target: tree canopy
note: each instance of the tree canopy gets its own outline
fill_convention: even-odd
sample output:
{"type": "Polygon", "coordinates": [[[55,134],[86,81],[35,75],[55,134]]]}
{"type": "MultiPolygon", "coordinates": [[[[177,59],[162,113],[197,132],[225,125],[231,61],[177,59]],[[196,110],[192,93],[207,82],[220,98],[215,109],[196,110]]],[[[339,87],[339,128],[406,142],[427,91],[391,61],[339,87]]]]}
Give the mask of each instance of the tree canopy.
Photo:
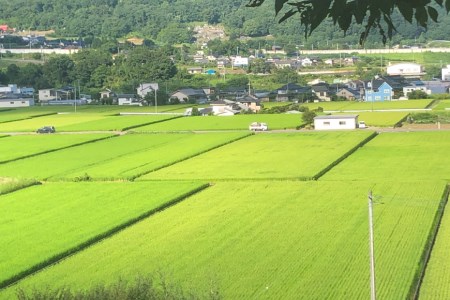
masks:
{"type": "MultiPolygon", "coordinates": [[[[386,44],[387,38],[391,39],[396,28],[393,22],[392,16],[395,10],[399,11],[405,20],[412,24],[414,20],[422,27],[427,28],[430,21],[438,22],[439,11],[435,7],[444,7],[448,14],[450,7],[450,0],[298,0],[294,2],[288,2],[288,0],[274,0],[275,4],[275,11],[276,15],[282,14],[278,22],[282,22],[290,18],[295,15],[299,16],[300,22],[304,27],[305,37],[309,36],[326,18],[331,18],[334,23],[338,25],[340,29],[346,32],[349,28],[353,20],[358,24],[364,25],[364,30],[360,35],[360,44],[363,45],[367,37],[372,29],[377,29],[383,40],[386,44]]],[[[267,0],[249,0],[247,6],[252,7],[260,6],[267,0]]]]}

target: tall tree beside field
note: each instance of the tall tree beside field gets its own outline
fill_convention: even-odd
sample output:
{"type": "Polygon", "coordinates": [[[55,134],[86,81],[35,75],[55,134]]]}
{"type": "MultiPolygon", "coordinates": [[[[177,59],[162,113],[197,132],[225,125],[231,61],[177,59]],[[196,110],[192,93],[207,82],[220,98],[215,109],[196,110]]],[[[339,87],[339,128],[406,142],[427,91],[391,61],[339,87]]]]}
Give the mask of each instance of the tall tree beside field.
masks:
{"type": "Polygon", "coordinates": [[[52,57],[44,64],[43,69],[43,73],[44,77],[50,85],[55,87],[67,85],[73,83],[74,77],[73,78],[75,65],[73,60],[69,56],[65,55],[59,55],[52,57]]]}
{"type": "Polygon", "coordinates": [[[302,121],[307,125],[312,125],[310,124],[314,123],[314,118],[317,116],[315,112],[308,109],[307,109],[303,112],[302,117],[302,121]]]}
{"type": "Polygon", "coordinates": [[[80,80],[81,84],[86,86],[91,87],[95,84],[92,80],[92,77],[98,67],[110,67],[112,64],[112,58],[110,53],[106,51],[89,49],[85,49],[76,53],[72,57],[75,65],[74,72],[74,80],[80,80]]]}
{"type": "Polygon", "coordinates": [[[160,50],[153,50],[146,47],[138,47],[133,49],[123,61],[119,67],[126,80],[134,80],[140,82],[150,82],[167,80],[173,77],[176,73],[177,69],[173,61],[166,54],[166,53],[160,50]]]}

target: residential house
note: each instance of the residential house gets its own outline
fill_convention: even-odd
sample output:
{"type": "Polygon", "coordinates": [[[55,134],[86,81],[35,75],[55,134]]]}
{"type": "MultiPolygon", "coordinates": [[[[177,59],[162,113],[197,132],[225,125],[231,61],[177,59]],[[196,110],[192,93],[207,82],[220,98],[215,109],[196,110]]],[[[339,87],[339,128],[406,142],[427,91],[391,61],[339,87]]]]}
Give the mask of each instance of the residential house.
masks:
{"type": "Polygon", "coordinates": [[[428,90],[425,84],[421,81],[414,81],[408,86],[403,87],[403,95],[408,98],[408,94],[414,91],[421,91],[429,95],[430,93],[431,95],[431,90],[428,90]]]}
{"type": "Polygon", "coordinates": [[[188,68],[187,71],[189,74],[202,74],[203,72],[203,68],[201,67],[191,67],[193,68],[188,68]]]}
{"type": "Polygon", "coordinates": [[[249,63],[249,58],[247,57],[235,56],[231,58],[232,60],[232,66],[235,67],[248,67],[249,63]]]}
{"type": "Polygon", "coordinates": [[[441,73],[442,77],[442,81],[446,81],[450,80],[450,65],[448,65],[444,68],[442,68],[441,73]]]}
{"type": "Polygon", "coordinates": [[[386,81],[379,79],[378,79],[366,82],[365,94],[365,98],[364,100],[368,102],[383,101],[389,101],[393,99],[394,92],[393,91],[392,86],[390,86],[386,81]]]}
{"type": "Polygon", "coordinates": [[[49,101],[58,99],[58,94],[56,89],[42,89],[38,91],[38,93],[39,101],[44,103],[49,101]]]}
{"type": "Polygon", "coordinates": [[[413,63],[402,63],[398,64],[390,65],[387,68],[387,73],[388,75],[392,75],[409,76],[407,77],[413,76],[417,76],[417,77],[421,76],[425,74],[423,67],[421,65],[413,63]]]}
{"type": "Polygon", "coordinates": [[[410,83],[405,77],[398,75],[394,75],[396,76],[383,76],[375,79],[379,79],[384,81],[389,84],[392,88],[393,92],[393,99],[397,99],[403,96],[403,87],[410,85],[410,83]]]}
{"type": "Polygon", "coordinates": [[[447,94],[449,93],[450,85],[450,81],[440,81],[435,80],[431,81],[422,81],[422,82],[430,92],[430,94],[447,94]]]}
{"type": "Polygon", "coordinates": [[[289,83],[285,85],[284,85],[276,90],[276,101],[280,102],[289,101],[293,101],[298,100],[301,102],[306,99],[310,99],[311,97],[311,88],[308,86],[301,86],[294,83],[289,83]]]}
{"type": "Polygon", "coordinates": [[[115,94],[112,90],[108,89],[106,89],[100,92],[100,99],[112,99],[117,98],[116,92],[115,94]]]}
{"type": "Polygon", "coordinates": [[[331,101],[331,98],[333,94],[331,90],[330,92],[329,85],[326,83],[318,83],[320,84],[312,85],[311,88],[313,93],[319,100],[324,101],[331,101]]]}
{"type": "Polygon", "coordinates": [[[318,116],[314,118],[314,126],[315,130],[327,130],[356,129],[358,125],[358,115],[324,115],[322,116],[318,116]]]}
{"type": "Polygon", "coordinates": [[[34,106],[35,104],[34,99],[32,98],[23,98],[17,95],[13,94],[5,94],[0,97],[0,107],[2,108],[17,107],[23,107],[34,106]]]}
{"type": "Polygon", "coordinates": [[[0,93],[9,94],[18,94],[18,88],[16,84],[9,84],[6,86],[0,85],[0,93]]]}
{"type": "Polygon", "coordinates": [[[343,87],[345,88],[341,88],[336,94],[337,97],[344,98],[351,101],[356,101],[361,100],[362,96],[361,92],[359,90],[355,90],[348,87],[343,87]]]}
{"type": "Polygon", "coordinates": [[[127,105],[142,106],[142,104],[136,96],[135,94],[118,94],[117,97],[118,105],[127,105]]]}
{"type": "Polygon", "coordinates": [[[217,64],[217,67],[220,68],[224,68],[231,65],[230,59],[229,59],[226,57],[220,57],[216,60],[217,64]]]}
{"type": "Polygon", "coordinates": [[[244,110],[251,110],[251,111],[256,113],[260,111],[262,107],[261,102],[256,96],[250,95],[244,95],[246,96],[242,97],[236,99],[236,103],[241,106],[244,110]]]}
{"type": "Polygon", "coordinates": [[[208,100],[204,90],[200,89],[197,89],[187,88],[185,89],[181,89],[171,94],[170,98],[172,103],[175,98],[178,102],[183,103],[204,103],[208,100]]]}
{"type": "Polygon", "coordinates": [[[283,60],[279,59],[281,60],[274,60],[273,63],[275,67],[279,69],[288,68],[297,68],[299,65],[297,61],[293,60],[283,60]]]}
{"type": "Polygon", "coordinates": [[[363,94],[363,91],[365,87],[365,82],[361,80],[353,80],[348,82],[347,83],[347,87],[348,87],[354,90],[361,91],[362,91],[361,94],[363,94]]]}
{"type": "Polygon", "coordinates": [[[34,95],[34,91],[35,91],[33,87],[20,87],[20,89],[19,87],[17,91],[20,95],[25,96],[33,97],[32,96],[34,95]]]}
{"type": "Polygon", "coordinates": [[[212,113],[217,116],[232,116],[239,113],[240,112],[240,108],[236,103],[236,102],[229,100],[218,100],[211,103],[212,113]]]}
{"type": "Polygon", "coordinates": [[[159,90],[159,86],[158,83],[141,83],[138,87],[136,91],[138,96],[142,99],[143,98],[149,93],[153,93],[155,90],[159,90]]]}

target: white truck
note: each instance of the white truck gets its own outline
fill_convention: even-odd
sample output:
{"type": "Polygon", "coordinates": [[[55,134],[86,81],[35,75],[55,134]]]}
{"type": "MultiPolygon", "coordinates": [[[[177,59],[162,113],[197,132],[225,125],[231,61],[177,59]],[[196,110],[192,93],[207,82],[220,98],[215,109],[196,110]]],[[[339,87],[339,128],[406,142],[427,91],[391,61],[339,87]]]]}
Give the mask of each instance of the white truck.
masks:
{"type": "Polygon", "coordinates": [[[266,131],[268,130],[268,126],[267,123],[258,122],[254,122],[249,125],[249,130],[252,131],[266,131]]]}

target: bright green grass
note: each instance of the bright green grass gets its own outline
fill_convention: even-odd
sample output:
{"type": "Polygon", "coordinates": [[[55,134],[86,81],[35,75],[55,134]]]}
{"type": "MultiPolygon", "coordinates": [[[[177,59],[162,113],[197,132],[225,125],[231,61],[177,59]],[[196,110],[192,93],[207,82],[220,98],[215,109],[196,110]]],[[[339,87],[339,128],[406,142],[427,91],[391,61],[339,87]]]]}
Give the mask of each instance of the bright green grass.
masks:
{"type": "MultiPolygon", "coordinates": [[[[409,113],[407,112],[389,112],[391,111],[383,112],[368,112],[362,111],[364,112],[356,112],[359,121],[365,121],[366,124],[370,126],[383,127],[392,127],[399,122],[407,117],[409,113]]],[[[345,114],[343,113],[333,113],[336,114],[345,114]]]]}
{"type": "Polygon", "coordinates": [[[144,137],[155,141],[153,146],[105,161],[80,168],[76,171],[61,175],[60,177],[67,178],[76,178],[88,175],[92,178],[110,179],[125,178],[131,179],[137,176],[174,163],[204,152],[237,139],[244,137],[247,133],[226,132],[222,133],[184,134],[155,134],[144,137]],[[158,141],[162,139],[163,142],[158,141]]]}
{"type": "Polygon", "coordinates": [[[425,108],[434,100],[430,99],[426,99],[422,100],[409,100],[395,101],[369,102],[341,101],[312,103],[302,104],[312,109],[316,109],[321,106],[325,111],[340,111],[363,110],[381,110],[404,109],[420,109],[425,108]]]}
{"type": "Polygon", "coordinates": [[[19,158],[37,154],[78,144],[103,138],[112,135],[102,134],[84,134],[62,135],[57,134],[55,135],[43,135],[24,135],[10,136],[6,138],[2,138],[0,141],[0,162],[8,161],[19,158]]]}
{"type": "MultiPolygon", "coordinates": [[[[419,64],[432,65],[440,66],[443,61],[450,61],[450,53],[443,53],[425,52],[420,53],[396,53],[382,54],[383,60],[388,60],[393,63],[408,62],[414,62],[419,64]]],[[[373,57],[380,58],[381,54],[364,54],[363,56],[373,57]]]]}
{"type": "Polygon", "coordinates": [[[368,231],[366,194],[372,188],[375,195],[382,197],[384,204],[375,206],[375,237],[378,295],[380,299],[406,299],[442,194],[443,184],[427,182],[399,183],[294,182],[279,182],[247,182],[219,183],[165,211],[149,218],[39,273],[0,293],[0,298],[9,299],[17,288],[26,289],[65,286],[75,289],[89,287],[101,282],[111,282],[120,277],[133,278],[138,274],[162,272],[170,282],[180,282],[183,286],[203,290],[212,282],[216,283],[223,299],[368,299],[370,294],[369,279],[368,231]]]}
{"type": "Polygon", "coordinates": [[[425,276],[420,290],[419,299],[450,299],[450,258],[448,252],[450,248],[450,213],[448,203],[439,228],[439,230],[427,268],[425,276]]]}
{"type": "Polygon", "coordinates": [[[253,122],[263,122],[267,123],[270,129],[274,129],[295,128],[302,123],[300,115],[284,114],[271,115],[267,114],[256,114],[252,115],[238,115],[225,117],[223,116],[219,116],[187,117],[179,118],[165,122],[154,124],[133,129],[135,131],[191,131],[214,130],[248,130],[249,125],[253,122]]]}
{"type": "Polygon", "coordinates": [[[18,120],[22,120],[26,119],[47,114],[53,114],[53,112],[45,111],[40,112],[36,111],[25,110],[11,109],[12,110],[8,110],[0,111],[0,123],[13,121],[18,120]]]}
{"type": "Polygon", "coordinates": [[[114,178],[139,174],[167,164],[171,159],[178,160],[206,150],[213,147],[227,142],[244,135],[241,133],[234,133],[230,134],[204,135],[192,139],[192,134],[129,134],[79,146],[69,148],[0,165],[0,175],[9,177],[47,179],[51,177],[62,178],[67,174],[77,174],[86,175],[87,169],[96,174],[114,178]],[[178,140],[184,148],[177,148],[178,140]],[[105,170],[100,166],[105,163],[105,170]],[[196,144],[192,144],[195,140],[196,144]]]}
{"type": "Polygon", "coordinates": [[[440,100],[437,106],[433,108],[435,109],[433,110],[443,110],[450,109],[450,100],[440,100]]]}
{"type": "Polygon", "coordinates": [[[382,133],[357,151],[322,177],[323,180],[392,180],[396,181],[405,180],[443,179],[450,180],[450,157],[449,153],[450,145],[450,131],[435,131],[433,132],[410,132],[382,133]]]}
{"type": "Polygon", "coordinates": [[[73,113],[70,114],[60,114],[40,117],[18,121],[16,121],[5,123],[0,123],[0,132],[34,132],[39,128],[45,126],[55,126],[57,132],[60,127],[82,123],[92,121],[99,121],[108,117],[100,114],[93,114],[73,113]]]}
{"type": "Polygon", "coordinates": [[[0,197],[0,249],[0,282],[46,261],[120,225],[149,212],[200,186],[200,183],[186,182],[135,183],[115,182],[113,183],[48,183],[39,186],[35,186],[9,194],[0,197]]]}
{"type": "Polygon", "coordinates": [[[367,131],[345,132],[307,132],[258,134],[171,166],[146,175],[140,178],[144,180],[149,179],[153,180],[164,179],[203,179],[207,180],[218,179],[236,180],[245,179],[281,179],[285,178],[300,179],[311,178],[328,166],[369,136],[373,132],[367,131]]]}
{"type": "Polygon", "coordinates": [[[86,122],[74,124],[58,127],[58,131],[97,131],[101,130],[105,131],[110,130],[123,130],[132,127],[145,125],[156,122],[167,120],[174,117],[173,115],[134,115],[130,116],[109,116],[105,118],[98,120],[90,120],[86,122]]]}

